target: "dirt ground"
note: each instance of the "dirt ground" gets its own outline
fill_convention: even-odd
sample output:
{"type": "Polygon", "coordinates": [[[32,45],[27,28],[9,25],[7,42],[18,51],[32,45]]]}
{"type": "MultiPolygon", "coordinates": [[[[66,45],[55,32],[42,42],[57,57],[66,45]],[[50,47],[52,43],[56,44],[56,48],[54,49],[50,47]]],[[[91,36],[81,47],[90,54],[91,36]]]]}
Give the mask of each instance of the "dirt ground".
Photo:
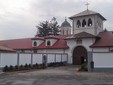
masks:
{"type": "Polygon", "coordinates": [[[78,67],[74,66],[63,66],[61,67],[53,67],[42,70],[31,71],[27,72],[28,71],[24,72],[13,72],[0,74],[0,85],[113,85],[113,74],[112,72],[108,73],[99,73],[101,72],[97,73],[93,72],[94,73],[90,72],[89,73],[87,72],[78,72],[78,67]]]}

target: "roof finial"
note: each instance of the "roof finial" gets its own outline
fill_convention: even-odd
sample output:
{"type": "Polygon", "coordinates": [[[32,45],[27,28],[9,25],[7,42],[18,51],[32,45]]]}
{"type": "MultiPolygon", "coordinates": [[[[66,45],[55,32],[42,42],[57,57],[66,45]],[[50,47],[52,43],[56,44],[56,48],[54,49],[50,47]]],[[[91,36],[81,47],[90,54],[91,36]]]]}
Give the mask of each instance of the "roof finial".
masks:
{"type": "Polygon", "coordinates": [[[65,16],[65,21],[67,21],[67,18],[65,16]]]}
{"type": "Polygon", "coordinates": [[[87,2],[85,5],[87,6],[87,10],[88,10],[88,6],[91,5],[87,2]]]}

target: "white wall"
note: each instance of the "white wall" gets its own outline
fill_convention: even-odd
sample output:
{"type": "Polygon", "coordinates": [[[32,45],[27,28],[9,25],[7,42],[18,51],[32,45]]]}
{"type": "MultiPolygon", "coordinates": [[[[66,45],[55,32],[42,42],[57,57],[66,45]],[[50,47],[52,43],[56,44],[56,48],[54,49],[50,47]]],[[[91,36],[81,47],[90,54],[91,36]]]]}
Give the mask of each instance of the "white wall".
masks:
{"type": "Polygon", "coordinates": [[[37,64],[42,64],[42,54],[33,54],[33,64],[39,63],[37,64]]]}
{"type": "MultiPolygon", "coordinates": [[[[16,53],[0,53],[0,67],[3,67],[7,65],[9,66],[12,65],[14,66],[17,65],[18,61],[19,61],[19,65],[32,64],[30,63],[34,64],[39,63],[37,64],[42,64],[43,55],[45,54],[38,54],[24,53],[19,53],[19,57],[18,58],[18,54],[16,53]],[[19,60],[17,59],[19,58],[19,60]]],[[[67,61],[66,57],[67,59],[67,54],[62,54],[58,53],[60,54],[49,54],[51,53],[47,54],[47,62],[49,63],[54,62],[61,62],[61,55],[62,55],[62,61],[67,61]],[[56,61],[54,60],[56,59],[56,61]],[[56,55],[56,58],[55,57],[56,55]]]]}
{"type": "Polygon", "coordinates": [[[15,53],[2,53],[0,57],[0,67],[3,67],[7,65],[9,66],[12,65],[14,66],[17,65],[17,54],[15,53]]]}
{"type": "Polygon", "coordinates": [[[95,68],[111,68],[112,67],[113,69],[113,53],[93,53],[93,57],[94,65],[95,68]]]}
{"type": "Polygon", "coordinates": [[[48,57],[48,61],[47,59],[48,63],[56,62],[55,61],[55,55],[53,54],[49,54],[48,57]]]}
{"type": "Polygon", "coordinates": [[[74,34],[79,33],[84,31],[95,35],[95,28],[94,30],[95,26],[95,22],[94,24],[95,20],[95,19],[94,15],[89,15],[91,16],[80,17],[74,18],[74,34]],[[84,18],[86,21],[87,27],[83,27],[77,28],[77,26],[76,25],[78,20],[80,20],[82,26],[82,22],[84,18]],[[92,26],[90,27],[88,27],[88,19],[91,18],[92,20],[92,26]]]}
{"type": "Polygon", "coordinates": [[[99,17],[101,16],[95,15],[91,15],[89,16],[77,17],[73,19],[74,24],[73,22],[74,26],[73,24],[74,28],[73,26],[74,32],[74,34],[79,33],[84,31],[92,34],[96,35],[100,32],[102,32],[103,28],[103,20],[99,17]],[[76,25],[78,20],[80,20],[82,26],[82,22],[84,18],[86,21],[87,27],[83,27],[77,28],[77,26],[76,25]],[[91,18],[92,20],[92,26],[90,27],[88,27],[88,19],[91,18]],[[101,28],[98,24],[99,22],[101,24],[101,28]],[[97,23],[97,22],[98,22],[98,23],[97,23]]]}
{"type": "Polygon", "coordinates": [[[46,51],[46,53],[64,53],[64,50],[62,49],[48,49],[44,51],[46,51]]]}
{"type": "Polygon", "coordinates": [[[42,50],[37,50],[37,53],[64,53],[64,50],[62,49],[40,49],[42,50]]]}
{"type": "Polygon", "coordinates": [[[56,55],[56,62],[61,62],[61,55],[56,55]]]}
{"type": "Polygon", "coordinates": [[[62,55],[62,61],[67,61],[67,55],[62,55]]]}
{"type": "Polygon", "coordinates": [[[107,48],[103,47],[105,48],[93,48],[93,52],[109,52],[109,48],[105,47],[107,48]]]}
{"type": "Polygon", "coordinates": [[[31,54],[20,54],[19,63],[20,65],[31,64],[31,54]]]}

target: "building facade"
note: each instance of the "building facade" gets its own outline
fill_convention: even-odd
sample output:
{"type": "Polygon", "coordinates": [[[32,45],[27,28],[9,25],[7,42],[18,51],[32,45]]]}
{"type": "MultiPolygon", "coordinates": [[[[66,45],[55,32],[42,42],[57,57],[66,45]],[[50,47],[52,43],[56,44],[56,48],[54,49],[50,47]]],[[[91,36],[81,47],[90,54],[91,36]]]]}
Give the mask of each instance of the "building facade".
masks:
{"type": "Polygon", "coordinates": [[[105,30],[103,30],[103,22],[106,20],[101,14],[87,9],[87,10],[70,17],[70,18],[72,22],[72,27],[66,18],[65,20],[62,24],[60,28],[61,30],[61,35],[55,36],[50,36],[42,37],[36,36],[32,38],[18,39],[10,40],[6,40],[0,41],[0,45],[4,45],[11,48],[16,51],[22,53],[35,53],[56,54],[58,53],[63,54],[67,54],[68,56],[68,61],[66,61],[70,64],[76,65],[80,65],[84,63],[87,63],[88,67],[88,70],[91,71],[91,62],[94,62],[94,71],[112,71],[113,67],[113,61],[112,63],[113,57],[113,32],[105,30]]]}

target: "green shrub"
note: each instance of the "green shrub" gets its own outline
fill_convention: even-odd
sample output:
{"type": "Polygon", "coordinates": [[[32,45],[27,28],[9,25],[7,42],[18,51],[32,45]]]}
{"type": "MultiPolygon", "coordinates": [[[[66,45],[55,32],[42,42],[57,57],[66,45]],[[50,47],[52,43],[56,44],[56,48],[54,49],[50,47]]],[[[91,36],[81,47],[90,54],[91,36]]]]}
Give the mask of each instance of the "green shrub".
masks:
{"type": "Polygon", "coordinates": [[[23,67],[28,68],[29,67],[28,64],[24,64],[26,65],[23,67]]]}
{"type": "Polygon", "coordinates": [[[42,69],[43,68],[43,64],[39,64],[38,67],[38,69],[42,69]]]}
{"type": "Polygon", "coordinates": [[[19,67],[19,70],[23,70],[24,68],[23,64],[22,66],[21,64],[19,67]]]}
{"type": "Polygon", "coordinates": [[[14,71],[14,68],[11,64],[9,67],[9,71],[14,71]]]}
{"type": "Polygon", "coordinates": [[[19,69],[18,65],[15,65],[14,69],[17,70],[19,69]]]}
{"type": "Polygon", "coordinates": [[[30,69],[32,67],[30,63],[28,66],[30,69]]]}
{"type": "Polygon", "coordinates": [[[35,68],[39,68],[39,64],[36,63],[35,66],[35,68]]]}
{"type": "Polygon", "coordinates": [[[9,71],[9,67],[6,65],[3,69],[4,73],[5,72],[9,71]]]}
{"type": "Polygon", "coordinates": [[[87,64],[88,63],[83,63],[85,64],[81,64],[81,66],[79,70],[80,71],[88,71],[87,64]]]}
{"type": "Polygon", "coordinates": [[[36,65],[34,63],[32,67],[34,70],[36,67],[36,65]]]}

